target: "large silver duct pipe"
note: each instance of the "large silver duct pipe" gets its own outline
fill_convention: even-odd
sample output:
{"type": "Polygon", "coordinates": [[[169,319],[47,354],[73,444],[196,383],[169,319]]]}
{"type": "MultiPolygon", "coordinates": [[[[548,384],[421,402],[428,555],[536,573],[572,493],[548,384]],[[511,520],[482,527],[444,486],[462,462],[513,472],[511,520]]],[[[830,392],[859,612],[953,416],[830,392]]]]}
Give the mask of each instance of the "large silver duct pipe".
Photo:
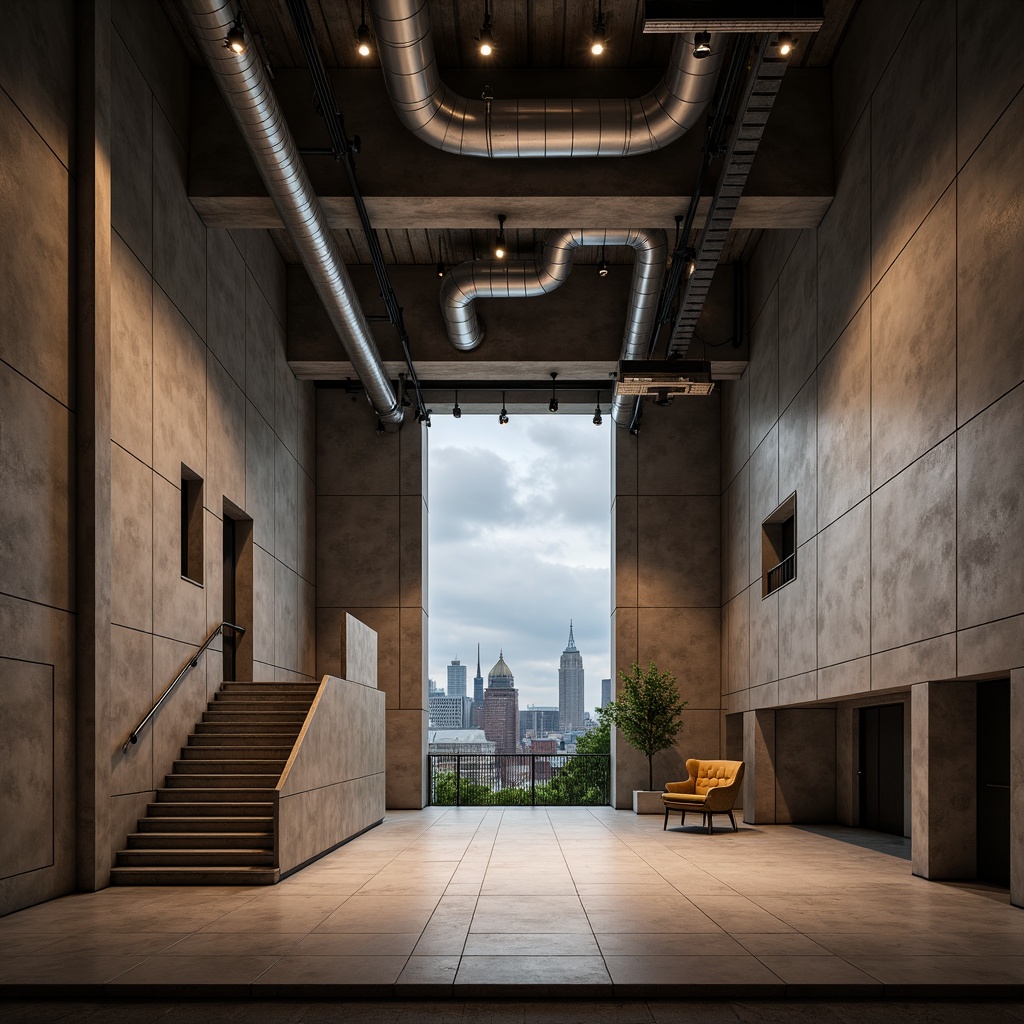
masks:
{"type": "Polygon", "coordinates": [[[712,36],[712,54],[702,59],[694,58],[692,37],[679,35],[676,40],[664,79],[653,91],[635,99],[516,99],[472,100],[452,92],[440,79],[431,34],[426,0],[370,0],[370,9],[387,88],[397,114],[405,126],[424,142],[449,153],[496,158],[551,157],[619,157],[652,152],[675,140],[694,125],[712,97],[723,60],[724,35],[712,36]]]}
{"type": "Polygon", "coordinates": [[[290,132],[253,45],[240,56],[224,45],[238,10],[237,0],[182,0],[189,27],[229,107],[269,193],[377,415],[387,426],[396,427],[402,423],[403,411],[396,399],[350,278],[290,132]]]}
{"type": "MultiPolygon", "coordinates": [[[[654,324],[667,254],[667,241],[664,231],[638,229],[614,231],[590,229],[550,230],[545,237],[543,251],[538,261],[469,261],[456,266],[445,279],[441,289],[442,314],[451,343],[461,351],[469,351],[479,346],[484,338],[484,328],[475,308],[476,297],[495,298],[531,297],[549,293],[562,285],[571,272],[573,251],[580,246],[631,246],[636,252],[627,310],[627,316],[620,359],[633,360],[646,358],[646,347],[654,324]]],[[[630,416],[632,399],[615,398],[612,411],[615,422],[623,425],[630,416]]]]}

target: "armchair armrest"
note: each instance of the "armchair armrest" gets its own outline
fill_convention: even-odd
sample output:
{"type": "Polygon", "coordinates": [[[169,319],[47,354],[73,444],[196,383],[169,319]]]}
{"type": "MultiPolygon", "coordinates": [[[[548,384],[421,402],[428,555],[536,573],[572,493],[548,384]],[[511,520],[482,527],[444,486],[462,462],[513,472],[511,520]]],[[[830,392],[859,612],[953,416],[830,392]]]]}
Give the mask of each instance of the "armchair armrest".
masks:
{"type": "Polygon", "coordinates": [[[673,793],[685,793],[692,794],[695,792],[693,778],[680,782],[670,782],[666,783],[666,791],[673,793]]]}
{"type": "Polygon", "coordinates": [[[724,812],[732,810],[739,795],[742,777],[738,776],[733,782],[726,786],[719,786],[709,789],[705,797],[705,803],[709,811],[716,812],[724,812]]]}

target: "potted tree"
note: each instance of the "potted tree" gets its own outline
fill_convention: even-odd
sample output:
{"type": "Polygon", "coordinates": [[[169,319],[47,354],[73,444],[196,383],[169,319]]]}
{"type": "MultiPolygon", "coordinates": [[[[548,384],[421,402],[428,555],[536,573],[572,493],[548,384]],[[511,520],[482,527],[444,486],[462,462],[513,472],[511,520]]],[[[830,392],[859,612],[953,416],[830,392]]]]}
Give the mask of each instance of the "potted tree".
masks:
{"type": "Polygon", "coordinates": [[[638,790],[633,793],[634,812],[639,813],[661,813],[661,791],[653,788],[653,761],[655,754],[672,746],[683,725],[682,712],[687,702],[681,699],[672,672],[659,672],[652,660],[645,671],[634,661],[629,674],[619,670],[621,685],[615,699],[602,709],[602,715],[619,729],[628,743],[648,758],[648,791],[638,790]]]}

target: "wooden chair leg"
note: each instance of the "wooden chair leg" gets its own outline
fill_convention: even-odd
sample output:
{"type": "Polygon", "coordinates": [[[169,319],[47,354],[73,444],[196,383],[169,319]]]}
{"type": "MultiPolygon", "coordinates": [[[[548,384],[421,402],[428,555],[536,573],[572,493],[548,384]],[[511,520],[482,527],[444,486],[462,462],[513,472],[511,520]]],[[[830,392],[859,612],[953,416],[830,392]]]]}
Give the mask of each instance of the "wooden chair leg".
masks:
{"type": "Polygon", "coordinates": [[[664,817],[663,830],[667,830],[667,825],[669,813],[669,807],[666,803],[664,817]]]}
{"type": "Polygon", "coordinates": [[[734,832],[738,831],[738,828],[736,824],[732,810],[729,810],[728,814],[733,827],[734,832]]]}
{"type": "Polygon", "coordinates": [[[709,835],[713,835],[713,815],[711,812],[707,812],[705,816],[706,817],[707,829],[709,835]]]}

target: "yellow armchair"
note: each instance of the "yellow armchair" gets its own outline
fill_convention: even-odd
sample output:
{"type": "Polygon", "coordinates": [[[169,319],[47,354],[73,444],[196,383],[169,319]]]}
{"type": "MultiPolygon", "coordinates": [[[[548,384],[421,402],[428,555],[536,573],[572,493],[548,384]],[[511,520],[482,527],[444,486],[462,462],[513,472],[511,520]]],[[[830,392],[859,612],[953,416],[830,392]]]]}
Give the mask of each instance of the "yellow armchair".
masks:
{"type": "Polygon", "coordinates": [[[667,829],[669,812],[675,810],[681,813],[680,825],[684,825],[686,812],[701,813],[709,834],[713,834],[713,814],[727,814],[735,832],[737,827],[733,814],[734,805],[739,795],[745,764],[741,761],[687,759],[686,764],[689,778],[684,781],[667,783],[661,798],[666,807],[663,830],[667,829]]]}

